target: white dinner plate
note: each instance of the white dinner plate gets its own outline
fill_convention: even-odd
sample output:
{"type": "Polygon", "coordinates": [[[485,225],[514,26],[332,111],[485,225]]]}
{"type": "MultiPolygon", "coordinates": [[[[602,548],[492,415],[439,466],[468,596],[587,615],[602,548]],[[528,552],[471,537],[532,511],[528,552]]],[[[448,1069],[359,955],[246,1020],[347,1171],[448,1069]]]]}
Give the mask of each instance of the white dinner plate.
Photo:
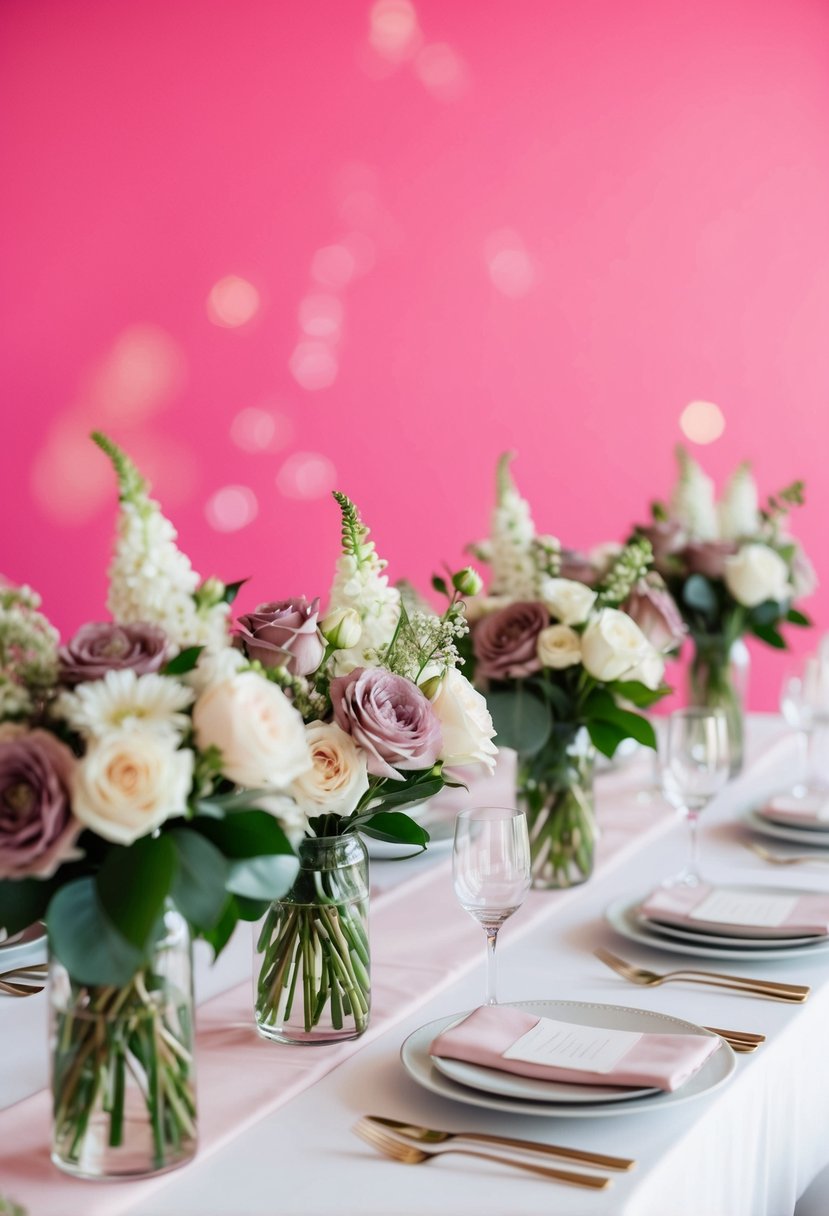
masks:
{"type": "Polygon", "coordinates": [[[792,824],[784,824],[772,821],[752,810],[746,814],[745,821],[752,830],[771,838],[783,840],[811,846],[818,849],[829,850],[829,830],[808,827],[792,824]]]}
{"type": "Polygon", "coordinates": [[[432,1062],[439,1072],[462,1085],[491,1094],[536,1101],[548,1101],[579,1105],[630,1100],[658,1093],[658,1088],[628,1088],[616,1086],[585,1085],[573,1084],[520,1076],[506,1072],[457,1060],[432,1057],[432,1062]]]}
{"type": "MultiPolygon", "coordinates": [[[[602,1101],[580,1104],[498,1095],[467,1087],[438,1071],[428,1049],[436,1036],[463,1015],[456,1014],[428,1023],[408,1037],[401,1048],[401,1060],[408,1074],[426,1089],[464,1104],[514,1113],[548,1117],[580,1118],[628,1115],[673,1106],[711,1092],[729,1078],[736,1066],[736,1059],[730,1047],[721,1041],[719,1047],[687,1082],[672,1093],[658,1091],[628,1102],[602,1101]]],[[[652,1011],[592,1003],[544,1000],[510,1003],[539,1016],[552,1016],[582,1024],[649,1033],[711,1035],[705,1029],[692,1023],[652,1011]]]]}
{"type": "Polygon", "coordinates": [[[425,853],[418,847],[406,843],[378,840],[366,835],[362,837],[370,858],[378,860],[400,860],[446,850],[451,848],[454,836],[454,818],[437,818],[433,821],[425,820],[419,822],[431,836],[425,853]]]}
{"type": "Polygon", "coordinates": [[[781,938],[742,937],[736,934],[717,934],[709,931],[701,932],[689,927],[678,926],[656,921],[638,913],[637,918],[640,925],[648,932],[685,941],[694,942],[727,948],[737,945],[754,950],[763,950],[773,948],[788,949],[816,944],[827,940],[827,935],[815,934],[781,938]]]}
{"type": "Polygon", "coordinates": [[[622,897],[611,904],[605,911],[605,919],[612,928],[623,937],[658,950],[718,959],[745,960],[767,960],[822,955],[829,951],[829,937],[820,938],[811,945],[782,947],[778,943],[772,948],[749,945],[744,941],[734,945],[713,945],[696,941],[682,941],[664,936],[648,929],[639,918],[639,908],[646,896],[642,895],[632,900],[628,897],[622,897]]]}
{"type": "Polygon", "coordinates": [[[45,926],[38,921],[8,941],[0,942],[0,972],[15,967],[47,962],[47,938],[45,926]]]}

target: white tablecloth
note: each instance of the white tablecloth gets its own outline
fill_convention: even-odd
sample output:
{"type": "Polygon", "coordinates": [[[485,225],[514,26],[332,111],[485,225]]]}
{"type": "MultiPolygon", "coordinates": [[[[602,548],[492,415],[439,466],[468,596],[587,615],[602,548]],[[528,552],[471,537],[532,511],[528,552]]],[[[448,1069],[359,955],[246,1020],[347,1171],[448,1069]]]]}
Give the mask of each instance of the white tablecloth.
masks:
{"type": "MultiPolygon", "coordinates": [[[[292,1101],[207,1158],[169,1176],[158,1190],[132,1210],[136,1216],[312,1216],[462,1214],[544,1213],[655,1216],[787,1216],[815,1174],[829,1161],[829,1060],[824,1029],[829,1019],[829,957],[732,964],[725,969],[812,984],[811,1000],[799,1007],[679,984],[648,990],[627,985],[591,956],[602,943],[631,960],[666,969],[680,964],[680,958],[621,941],[603,922],[603,909],[613,897],[644,891],[681,865],[686,843],[684,824],[677,823],[652,837],[621,866],[587,884],[524,936],[520,935],[520,910],[504,929],[499,947],[500,999],[575,999],[657,1010],[697,1022],[763,1032],[769,1041],[753,1055],[739,1057],[735,1077],[717,1092],[671,1110],[589,1120],[517,1117],[451,1103],[420,1088],[404,1072],[397,1053],[406,1035],[427,1021],[475,1006],[482,996],[484,951],[481,928],[468,920],[469,949],[478,966],[292,1101]],[[639,1167],[629,1175],[617,1175],[607,1193],[583,1192],[456,1155],[413,1169],[382,1159],[350,1133],[350,1125],[366,1111],[446,1128],[490,1130],[635,1157],[639,1167]]],[[[753,751],[760,763],[707,813],[702,832],[702,866],[709,877],[827,889],[829,866],[772,871],[743,848],[747,835],[735,821],[735,803],[790,771],[794,748],[767,748],[782,730],[772,719],[753,723],[753,751]]],[[[45,1082],[45,1002],[42,997],[0,1005],[4,1052],[2,1106],[45,1082]]],[[[242,939],[203,984],[204,995],[236,982],[248,962],[248,942],[242,939]]],[[[608,774],[598,784],[599,818],[612,824],[614,783],[622,778],[608,774]]],[[[375,867],[381,880],[403,876],[408,865],[446,864],[436,860],[375,867]]],[[[652,772],[648,757],[627,772],[647,787],[652,772]]],[[[71,1179],[66,1181],[66,1216],[74,1216],[71,1179]]]]}

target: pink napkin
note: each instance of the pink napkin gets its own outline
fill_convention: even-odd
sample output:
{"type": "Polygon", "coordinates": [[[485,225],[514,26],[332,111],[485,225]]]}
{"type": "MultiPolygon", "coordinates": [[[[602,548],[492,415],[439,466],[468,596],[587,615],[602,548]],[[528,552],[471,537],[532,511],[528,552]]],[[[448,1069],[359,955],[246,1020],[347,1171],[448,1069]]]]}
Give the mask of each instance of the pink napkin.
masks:
{"type": "Polygon", "coordinates": [[[667,1091],[675,1090],[697,1071],[719,1045],[719,1039],[705,1035],[644,1033],[610,1072],[591,1072],[504,1058],[502,1054],[543,1019],[523,1010],[507,1006],[484,1006],[475,1010],[460,1023],[438,1035],[429,1049],[432,1056],[459,1060],[527,1077],[573,1084],[657,1088],[667,1091]]]}
{"type": "Polygon", "coordinates": [[[772,821],[786,820],[795,824],[799,823],[816,828],[821,827],[829,833],[829,793],[820,793],[814,792],[798,797],[792,794],[783,794],[773,797],[757,811],[759,815],[772,821]]]}
{"type": "MultiPolygon", "coordinates": [[[[723,932],[736,937],[784,938],[809,935],[824,936],[829,934],[829,895],[768,892],[768,897],[774,901],[780,901],[780,924],[771,924],[759,919],[755,924],[746,924],[742,916],[738,919],[693,917],[692,913],[714,894],[729,894],[728,888],[678,886],[673,888],[657,888],[641,905],[640,912],[650,920],[684,927],[701,932],[708,930],[723,932]]],[[[747,895],[762,898],[764,892],[742,892],[735,888],[733,895],[743,897],[747,895]]]]}

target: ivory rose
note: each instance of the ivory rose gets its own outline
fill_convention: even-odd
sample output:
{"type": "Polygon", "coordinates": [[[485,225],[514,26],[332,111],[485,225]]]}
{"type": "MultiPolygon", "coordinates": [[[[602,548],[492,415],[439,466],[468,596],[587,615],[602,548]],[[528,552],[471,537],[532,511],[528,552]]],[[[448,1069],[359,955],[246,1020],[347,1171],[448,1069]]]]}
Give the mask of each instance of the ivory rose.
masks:
{"type": "Polygon", "coordinates": [[[443,763],[450,767],[480,765],[494,772],[497,748],[493,742],[495,731],[485,699],[457,669],[450,668],[441,681],[432,702],[432,707],[440,723],[443,736],[443,763]]]}
{"type": "Polygon", "coordinates": [[[581,641],[577,632],[568,625],[554,624],[545,629],[539,634],[537,651],[539,660],[543,666],[556,670],[562,670],[581,663],[581,641]]]}
{"type": "Polygon", "coordinates": [[[184,815],[193,777],[193,753],[189,750],[176,750],[172,741],[140,729],[115,731],[92,744],[75,769],[73,783],[73,807],[77,819],[104,839],[126,846],[153,831],[169,818],[184,815]]]}
{"type": "Polygon", "coordinates": [[[334,723],[315,721],[305,726],[306,739],[310,755],[311,767],[293,781],[290,791],[299,807],[309,816],[321,813],[349,815],[355,808],[359,800],[369,787],[366,760],[352,738],[334,723]]]}
{"type": "Polygon", "coordinates": [[[193,726],[197,745],[202,751],[212,746],[222,752],[222,773],[232,781],[247,788],[284,789],[311,766],[302,718],[280,688],[255,672],[246,671],[210,685],[197,700],[193,712],[193,726]]]}
{"type": "Polygon", "coordinates": [[[761,543],[745,544],[734,556],[725,559],[724,580],[728,589],[738,603],[751,609],[766,601],[784,601],[791,595],[787,565],[781,556],[769,546],[761,543]]]}
{"type": "Polygon", "coordinates": [[[638,665],[651,656],[653,649],[635,622],[625,613],[617,609],[605,608],[600,611],[588,624],[581,638],[583,663],[589,674],[599,681],[608,682],[623,678],[633,678],[631,674],[638,665]]]}
{"type": "Polygon", "coordinates": [[[596,592],[582,582],[561,578],[551,578],[544,581],[541,590],[542,599],[552,615],[562,624],[571,626],[584,623],[587,619],[596,601],[596,592]]]}

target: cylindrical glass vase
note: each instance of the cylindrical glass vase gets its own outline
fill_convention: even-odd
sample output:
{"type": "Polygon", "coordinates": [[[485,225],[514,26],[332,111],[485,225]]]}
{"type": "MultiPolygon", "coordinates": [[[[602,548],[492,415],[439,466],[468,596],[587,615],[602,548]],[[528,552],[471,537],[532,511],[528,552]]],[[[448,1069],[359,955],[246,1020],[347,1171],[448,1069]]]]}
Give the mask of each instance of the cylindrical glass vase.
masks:
{"type": "Polygon", "coordinates": [[[745,741],[745,709],[747,700],[750,659],[748,649],[741,638],[729,645],[721,636],[698,636],[693,639],[694,651],[689,670],[689,700],[692,705],[723,711],[726,718],[730,759],[730,776],[735,776],[743,768],[745,741]]]}
{"type": "Polygon", "coordinates": [[[156,946],[150,965],[137,972],[125,987],[79,985],[56,959],[50,961],[50,993],[53,1118],[52,1161],[65,1172],[88,1179],[139,1178],[164,1172],[187,1162],[195,1155],[197,1141],[191,941],[187,921],[171,908],[165,914],[165,934],[156,946]]]}
{"type": "Polygon", "coordinates": [[[586,881],[592,875],[598,834],[594,805],[594,770],[595,752],[585,732],[555,732],[544,750],[519,764],[519,799],[527,814],[531,856],[531,884],[534,889],[555,889],[568,888],[586,881]]]}
{"type": "Polygon", "coordinates": [[[303,839],[299,847],[300,869],[290,893],[270,906],[255,940],[254,991],[256,1026],[264,1037],[286,1043],[329,1043],[358,1037],[367,1029],[370,1007],[370,962],[368,928],[368,858],[362,839],[351,833],[345,835],[303,839]]]}

